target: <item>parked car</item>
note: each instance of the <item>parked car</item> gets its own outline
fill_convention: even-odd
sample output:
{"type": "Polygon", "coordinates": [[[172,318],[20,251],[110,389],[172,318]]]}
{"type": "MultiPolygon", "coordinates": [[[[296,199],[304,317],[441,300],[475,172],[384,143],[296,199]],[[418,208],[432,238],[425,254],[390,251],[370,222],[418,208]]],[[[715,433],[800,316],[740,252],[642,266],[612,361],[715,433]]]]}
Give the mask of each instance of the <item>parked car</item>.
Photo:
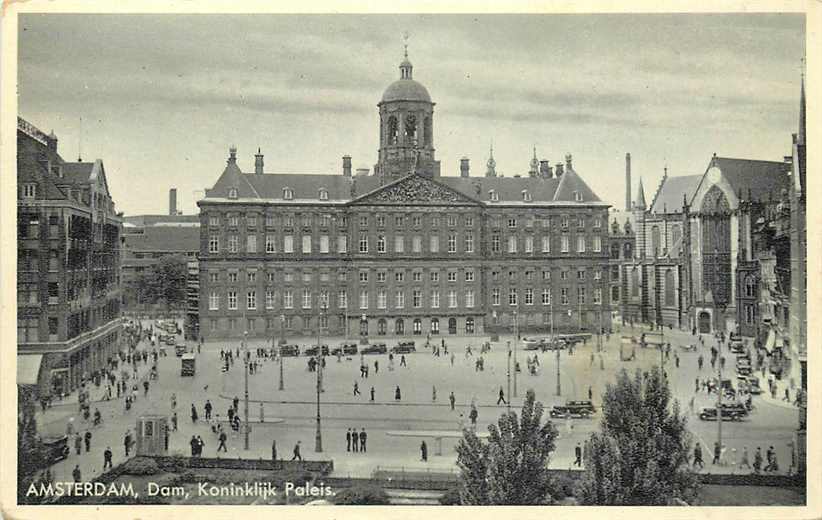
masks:
{"type": "MultiPolygon", "coordinates": [[[[735,404],[730,406],[724,405],[722,407],[722,416],[723,420],[738,421],[746,417],[748,413],[743,404],[735,404]]],[[[699,413],[699,418],[704,421],[717,421],[717,407],[701,407],[699,413]]]]}
{"type": "Polygon", "coordinates": [[[278,347],[283,357],[295,357],[300,355],[300,347],[295,344],[286,344],[278,347]]]}
{"type": "Polygon", "coordinates": [[[362,354],[384,354],[388,351],[386,343],[375,343],[364,347],[361,351],[362,354]]]}
{"type": "Polygon", "coordinates": [[[181,376],[194,376],[196,372],[196,353],[187,353],[182,355],[181,362],[181,376]]]}
{"type": "Polygon", "coordinates": [[[556,339],[552,341],[549,339],[544,339],[540,344],[540,349],[543,351],[547,351],[562,350],[566,349],[568,345],[565,341],[560,339],[556,339]]]}
{"type": "Polygon", "coordinates": [[[749,393],[754,395],[758,395],[762,393],[762,389],[759,385],[759,380],[757,377],[750,374],[738,374],[738,380],[740,383],[740,387],[744,389],[749,393]]]}
{"type": "Polygon", "coordinates": [[[736,369],[737,373],[743,375],[747,376],[752,374],[752,368],[750,364],[737,364],[736,369]]]}
{"type": "Polygon", "coordinates": [[[740,341],[735,341],[737,342],[732,342],[730,345],[730,351],[735,354],[742,354],[746,352],[746,349],[744,344],[740,341]]]}
{"type": "Polygon", "coordinates": [[[567,401],[565,405],[554,405],[550,412],[550,416],[553,418],[575,417],[588,418],[596,412],[596,409],[591,401],[567,401]]]}
{"type": "Polygon", "coordinates": [[[540,339],[534,338],[523,338],[522,343],[523,341],[523,350],[527,350],[527,351],[540,349],[542,342],[540,339]]]}
{"type": "Polygon", "coordinates": [[[183,343],[180,343],[175,345],[175,353],[177,357],[180,357],[187,353],[187,345],[183,343]]]}
{"type": "MultiPolygon", "coordinates": [[[[318,348],[317,345],[313,345],[307,349],[302,353],[307,356],[316,356],[318,352],[318,348]]],[[[329,356],[329,349],[328,345],[322,345],[322,356],[329,356]]]]}
{"type": "Polygon", "coordinates": [[[51,465],[65,459],[69,456],[70,450],[68,444],[68,435],[63,435],[61,436],[42,436],[41,441],[45,450],[46,465],[51,465]]]}
{"type": "Polygon", "coordinates": [[[165,337],[164,343],[169,346],[174,346],[176,343],[176,339],[171,335],[165,337]]]}
{"type": "Polygon", "coordinates": [[[402,341],[392,348],[392,352],[396,354],[400,354],[411,353],[416,352],[415,343],[414,341],[402,341]]]}
{"type": "Polygon", "coordinates": [[[336,347],[331,350],[331,355],[335,356],[339,354],[346,355],[356,355],[358,352],[358,345],[355,343],[344,343],[337,347],[336,347]]]}

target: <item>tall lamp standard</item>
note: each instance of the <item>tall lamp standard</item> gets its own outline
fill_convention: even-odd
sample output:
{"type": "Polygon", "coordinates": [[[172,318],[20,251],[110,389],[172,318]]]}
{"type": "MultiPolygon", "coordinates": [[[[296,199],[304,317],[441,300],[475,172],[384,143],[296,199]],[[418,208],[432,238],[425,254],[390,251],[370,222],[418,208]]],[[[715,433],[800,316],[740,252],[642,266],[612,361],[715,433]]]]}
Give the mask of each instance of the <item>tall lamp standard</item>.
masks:
{"type": "Polygon", "coordinates": [[[281,323],[281,338],[279,344],[278,350],[279,364],[279,390],[284,390],[284,373],[283,362],[282,349],[285,342],[285,315],[281,313],[280,317],[281,323]]]}
{"type": "MultiPolygon", "coordinates": [[[[514,363],[513,384],[513,392],[512,396],[517,398],[517,348],[519,339],[518,316],[518,311],[516,308],[514,311],[514,325],[515,335],[514,342],[513,359],[514,363]]],[[[511,396],[509,394],[509,402],[511,396]]]]}
{"type": "Polygon", "coordinates": [[[318,321],[317,350],[317,371],[316,394],[317,399],[316,420],[315,447],[315,452],[320,453],[323,451],[322,445],[321,422],[321,411],[320,407],[321,403],[322,381],[322,350],[320,342],[321,334],[321,326],[322,318],[325,314],[326,310],[326,305],[324,302],[320,309],[320,317],[318,321]]]}
{"type": "Polygon", "coordinates": [[[250,447],[249,402],[248,378],[249,370],[249,358],[247,348],[247,342],[248,330],[244,331],[242,348],[244,359],[244,403],[245,407],[244,414],[244,449],[249,451],[250,447]]]}
{"type": "Polygon", "coordinates": [[[511,392],[511,360],[512,356],[511,343],[509,340],[507,343],[507,386],[509,398],[507,404],[507,408],[510,412],[511,392]]]}

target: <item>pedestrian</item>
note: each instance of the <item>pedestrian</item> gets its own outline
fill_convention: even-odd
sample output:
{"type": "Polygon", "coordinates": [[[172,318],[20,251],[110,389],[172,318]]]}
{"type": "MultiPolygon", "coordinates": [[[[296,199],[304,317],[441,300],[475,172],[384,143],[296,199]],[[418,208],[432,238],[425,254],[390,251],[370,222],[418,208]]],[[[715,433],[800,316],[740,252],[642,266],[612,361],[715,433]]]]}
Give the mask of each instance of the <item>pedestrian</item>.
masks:
{"type": "Polygon", "coordinates": [[[272,461],[276,461],[277,459],[277,452],[276,439],[274,439],[273,441],[272,439],[271,455],[272,461]]]}
{"type": "Polygon", "coordinates": [[[695,403],[695,398],[693,395],[690,399],[689,404],[689,409],[691,413],[694,413],[695,403]]]}
{"type": "Polygon", "coordinates": [[[694,449],[693,467],[700,466],[700,469],[704,468],[704,464],[701,445],[697,443],[694,449]]]}
{"type": "Polygon", "coordinates": [[[436,402],[437,396],[437,390],[435,384],[432,388],[432,402],[436,402]]]}
{"type": "Polygon", "coordinates": [[[123,440],[124,445],[125,457],[129,457],[131,445],[132,445],[132,438],[131,431],[127,430],[123,440]]]}
{"type": "Polygon", "coordinates": [[[581,467],[582,461],[582,449],[580,444],[579,441],[576,445],[575,450],[575,458],[574,465],[581,467]]]}
{"type": "MultiPolygon", "coordinates": [[[[176,408],[177,402],[176,393],[172,393],[171,398],[171,408],[174,409],[176,408]]],[[[118,398],[119,396],[119,391],[118,393],[118,398]]]]}
{"type": "Polygon", "coordinates": [[[373,402],[374,402],[375,398],[375,390],[374,386],[371,386],[370,391],[370,401],[373,402]]]}
{"type": "Polygon", "coordinates": [[[420,447],[421,457],[421,461],[426,462],[427,462],[428,458],[428,451],[426,442],[423,440],[421,443],[420,447]]]}
{"type": "Polygon", "coordinates": [[[592,388],[593,387],[589,386],[588,391],[588,400],[591,401],[592,401],[592,388]]]}
{"type": "Polygon", "coordinates": [[[739,466],[740,468],[745,467],[750,470],[751,466],[749,460],[749,455],[747,446],[744,446],[743,449],[741,462],[739,466]]]}
{"type": "Polygon", "coordinates": [[[353,395],[355,396],[360,395],[360,393],[357,380],[354,382],[353,391],[353,395]]]}
{"type": "Polygon", "coordinates": [[[455,410],[455,396],[453,391],[450,392],[449,399],[451,408],[451,412],[455,410]]]}
{"type": "Polygon", "coordinates": [[[82,451],[82,438],[79,432],[77,432],[74,437],[74,443],[77,456],[78,455],[80,455],[82,451]]]}
{"type": "Polygon", "coordinates": [[[502,387],[500,387],[499,392],[498,400],[496,404],[499,405],[501,402],[505,404],[508,404],[506,400],[505,399],[504,392],[502,387]]]}
{"type": "Polygon", "coordinates": [[[366,452],[367,450],[367,434],[364,427],[360,433],[360,451],[362,452],[366,452]]]}
{"type": "Polygon", "coordinates": [[[75,483],[76,482],[81,482],[81,471],[79,467],[79,464],[76,464],[74,470],[73,468],[72,475],[75,483]]]}
{"type": "Polygon", "coordinates": [[[777,455],[773,446],[770,446],[767,451],[766,456],[768,463],[769,464],[765,467],[765,471],[769,471],[773,472],[778,471],[777,455]]]}
{"type": "Polygon", "coordinates": [[[88,430],[87,430],[84,435],[84,438],[85,450],[87,454],[90,450],[92,435],[92,433],[88,430]]]}
{"type": "Polygon", "coordinates": [[[235,413],[234,408],[230,407],[229,408],[227,412],[228,420],[229,424],[232,424],[233,422],[234,417],[235,413]]]}
{"type": "Polygon", "coordinates": [[[302,441],[297,441],[295,445],[293,450],[293,454],[292,461],[296,460],[303,461],[300,450],[301,442],[302,441]]]}
{"type": "Polygon", "coordinates": [[[704,359],[702,355],[700,353],[700,356],[698,358],[698,369],[701,371],[703,367],[704,361],[704,359]]]}
{"type": "Polygon", "coordinates": [[[455,361],[455,357],[454,353],[451,353],[450,360],[451,366],[454,366],[455,361]]]}
{"type": "Polygon", "coordinates": [[[784,391],[784,394],[783,401],[788,402],[790,403],[790,399],[789,388],[786,387],[784,391]]]}
{"type": "Polygon", "coordinates": [[[375,360],[374,365],[375,370],[375,374],[377,374],[379,369],[379,364],[378,360],[375,360]]]}
{"type": "Polygon", "coordinates": [[[678,355],[679,354],[675,354],[675,367],[678,368],[679,368],[680,364],[680,359],[678,355]]]}
{"type": "Polygon", "coordinates": [[[198,444],[197,450],[198,456],[201,456],[204,450],[205,443],[204,442],[201,437],[201,436],[197,435],[197,446],[198,444]]]}
{"type": "Polygon", "coordinates": [[[357,452],[359,451],[359,433],[356,428],[352,431],[351,437],[352,439],[352,451],[356,453],[357,452]]]}
{"type": "Polygon", "coordinates": [[[177,413],[176,410],[173,414],[171,419],[172,423],[172,431],[177,431],[178,427],[178,420],[177,413]]]}
{"type": "Polygon", "coordinates": [[[406,359],[404,353],[402,356],[401,354],[400,366],[408,367],[407,366],[406,359]]]}
{"type": "Polygon", "coordinates": [[[761,451],[761,447],[757,447],[754,457],[753,469],[755,474],[759,474],[762,467],[763,459],[761,451]]]}
{"type": "Polygon", "coordinates": [[[104,452],[104,463],[103,470],[104,472],[107,468],[110,469],[113,467],[112,464],[112,458],[113,454],[111,449],[108,445],[104,452]]]}
{"type": "Polygon", "coordinates": [[[198,419],[198,414],[195,406],[192,402],[191,407],[191,418],[193,423],[196,423],[198,419]]]}
{"type": "Polygon", "coordinates": [[[714,454],[712,462],[713,465],[720,464],[721,447],[718,441],[715,441],[714,444],[713,454],[714,454]]]}
{"type": "Polygon", "coordinates": [[[699,377],[696,377],[695,380],[695,388],[694,392],[697,393],[699,392],[700,386],[700,382],[699,377]]]}
{"type": "Polygon", "coordinates": [[[471,408],[469,415],[469,418],[471,422],[472,427],[475,427],[477,422],[478,416],[478,411],[475,405],[473,404],[472,403],[471,408]]]}
{"type": "Polygon", "coordinates": [[[400,385],[397,385],[395,391],[395,401],[400,401],[401,399],[401,390],[399,386],[400,385]]]}
{"type": "Polygon", "coordinates": [[[595,356],[593,352],[591,352],[590,357],[590,361],[589,366],[593,366],[595,358],[595,356]]]}
{"type": "Polygon", "coordinates": [[[217,449],[218,453],[221,449],[225,452],[227,452],[227,448],[225,442],[227,438],[226,434],[224,431],[220,433],[219,438],[219,445],[217,449]]]}
{"type": "Polygon", "coordinates": [[[206,421],[211,419],[212,405],[208,399],[207,399],[205,404],[204,407],[205,413],[205,417],[206,421]]]}
{"type": "Polygon", "coordinates": [[[144,394],[146,396],[149,390],[149,382],[150,381],[146,380],[144,382],[143,380],[144,394]]]}
{"type": "Polygon", "coordinates": [[[237,411],[238,411],[239,407],[239,398],[236,396],[235,396],[232,401],[234,410],[237,411]]]}
{"type": "Polygon", "coordinates": [[[351,448],[352,434],[351,428],[348,428],[346,435],[346,446],[347,444],[346,450],[347,452],[351,452],[351,448]]]}

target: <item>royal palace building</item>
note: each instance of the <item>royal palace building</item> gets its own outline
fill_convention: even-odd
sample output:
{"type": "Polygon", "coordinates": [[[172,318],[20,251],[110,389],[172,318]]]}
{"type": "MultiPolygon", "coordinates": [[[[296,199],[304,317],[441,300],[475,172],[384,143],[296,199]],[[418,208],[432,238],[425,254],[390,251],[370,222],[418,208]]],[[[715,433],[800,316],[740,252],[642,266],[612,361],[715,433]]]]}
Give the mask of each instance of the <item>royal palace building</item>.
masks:
{"type": "Polygon", "coordinates": [[[434,105],[426,88],[412,78],[412,66],[407,57],[400,65],[400,78],[386,89],[378,106],[380,122],[378,159],[372,174],[359,170],[352,176],[350,156],[344,156],[339,174],[293,174],[265,172],[263,155],[258,149],[253,173],[240,170],[236,149],[232,147],[223,173],[200,202],[200,334],[205,338],[270,337],[316,334],[318,325],[326,335],[351,336],[477,335],[513,331],[569,331],[610,329],[610,312],[608,296],[608,205],[599,199],[576,172],[570,155],[554,166],[534,158],[526,175],[498,176],[492,154],[483,176],[471,176],[468,158],[461,159],[459,176],[443,176],[434,152],[434,105]]]}

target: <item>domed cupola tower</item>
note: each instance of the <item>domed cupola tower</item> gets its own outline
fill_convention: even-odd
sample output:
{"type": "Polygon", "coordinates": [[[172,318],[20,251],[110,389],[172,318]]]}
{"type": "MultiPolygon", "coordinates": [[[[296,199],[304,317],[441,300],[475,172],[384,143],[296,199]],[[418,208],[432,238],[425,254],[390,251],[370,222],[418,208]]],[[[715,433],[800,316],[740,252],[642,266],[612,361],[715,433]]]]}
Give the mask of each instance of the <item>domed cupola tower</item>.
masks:
{"type": "Polygon", "coordinates": [[[435,151],[433,145],[433,103],[427,90],[423,85],[413,79],[413,66],[409,60],[406,46],[404,59],[400,65],[400,78],[387,87],[378,106],[380,118],[380,145],[378,153],[378,161],[374,168],[375,175],[381,176],[387,182],[414,172],[427,177],[435,177],[440,175],[440,162],[435,160],[435,151]]]}

